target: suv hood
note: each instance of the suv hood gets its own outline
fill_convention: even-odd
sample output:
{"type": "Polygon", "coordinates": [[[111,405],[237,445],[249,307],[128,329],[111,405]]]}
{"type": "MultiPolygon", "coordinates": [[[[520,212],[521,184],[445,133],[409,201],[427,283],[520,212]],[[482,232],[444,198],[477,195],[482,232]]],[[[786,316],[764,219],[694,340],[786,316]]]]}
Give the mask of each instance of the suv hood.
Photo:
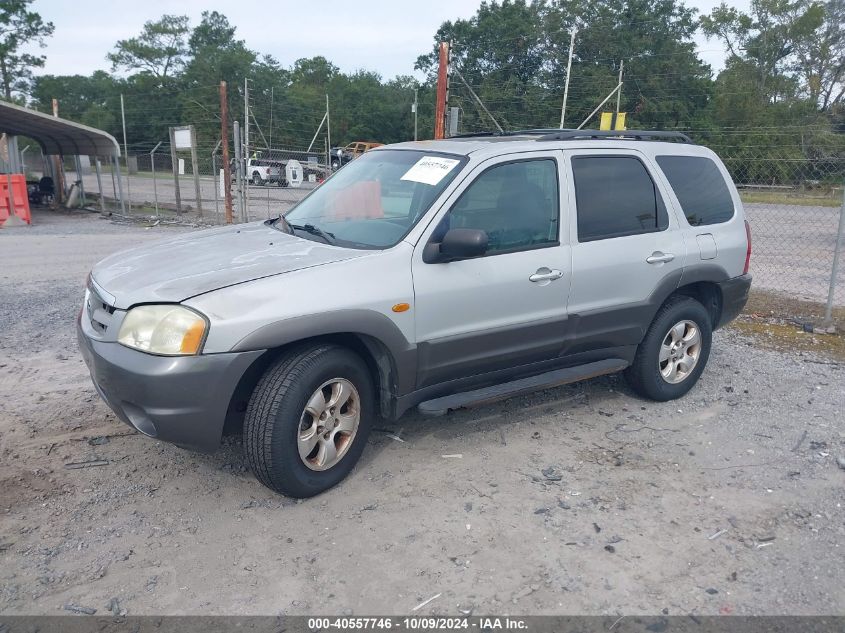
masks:
{"type": "Polygon", "coordinates": [[[251,280],[363,256],[369,252],[332,246],[287,234],[262,223],[222,227],[192,233],[112,255],[98,263],[91,272],[97,285],[114,297],[114,307],[125,309],[137,303],[180,302],[197,295],[251,280]]]}

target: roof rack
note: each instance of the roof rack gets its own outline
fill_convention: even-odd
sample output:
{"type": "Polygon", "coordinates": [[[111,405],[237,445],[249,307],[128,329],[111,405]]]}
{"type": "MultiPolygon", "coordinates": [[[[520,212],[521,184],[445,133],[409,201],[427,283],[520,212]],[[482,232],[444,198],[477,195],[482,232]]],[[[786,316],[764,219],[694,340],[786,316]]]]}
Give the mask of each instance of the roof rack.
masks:
{"type": "Polygon", "coordinates": [[[507,131],[482,131],[460,134],[448,137],[447,140],[460,139],[469,139],[477,137],[481,138],[498,137],[523,136],[528,135],[546,135],[561,131],[556,128],[542,128],[540,129],[531,129],[507,131]]]}
{"type": "Polygon", "coordinates": [[[693,143],[692,139],[685,134],[676,131],[620,130],[591,130],[558,130],[544,135],[536,140],[541,141],[581,140],[588,139],[604,139],[670,141],[686,143],[693,143]]]}

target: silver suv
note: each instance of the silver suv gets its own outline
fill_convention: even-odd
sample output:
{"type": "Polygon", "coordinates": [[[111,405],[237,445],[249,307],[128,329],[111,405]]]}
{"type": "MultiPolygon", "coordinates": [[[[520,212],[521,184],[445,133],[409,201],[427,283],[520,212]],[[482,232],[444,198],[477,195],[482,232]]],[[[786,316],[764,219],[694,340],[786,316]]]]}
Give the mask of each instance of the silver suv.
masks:
{"type": "Polygon", "coordinates": [[[246,458],[257,478],[272,489],[294,497],[310,497],[342,481],[359,459],[376,418],[395,419],[414,406],[429,415],[623,370],[636,393],[660,401],[681,397],[694,386],[708,362],[713,331],[740,313],[749,294],[750,233],[736,189],[718,156],[678,133],[535,130],[517,133],[398,144],[371,150],[329,179],[285,215],[263,222],[201,231],[108,257],[92,270],[79,320],[79,343],[98,392],[121,419],[146,435],[204,452],[216,449],[224,431],[242,432],[246,458]]]}

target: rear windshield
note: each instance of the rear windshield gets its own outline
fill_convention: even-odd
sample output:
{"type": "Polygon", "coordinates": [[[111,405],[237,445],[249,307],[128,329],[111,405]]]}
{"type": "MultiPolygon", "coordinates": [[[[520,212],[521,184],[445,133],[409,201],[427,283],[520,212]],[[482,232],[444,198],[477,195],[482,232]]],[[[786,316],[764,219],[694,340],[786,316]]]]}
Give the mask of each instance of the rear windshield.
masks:
{"type": "Polygon", "coordinates": [[[434,201],[453,179],[467,161],[463,156],[412,150],[379,150],[365,153],[345,166],[284,216],[290,224],[315,227],[329,238],[316,236],[314,231],[296,233],[307,239],[330,239],[338,245],[361,248],[388,248],[399,242],[426,212],[434,201]]]}
{"type": "Polygon", "coordinates": [[[657,163],[665,174],[677,197],[688,222],[692,226],[708,225],[722,223],[731,219],[734,214],[734,204],[724,178],[715,163],[709,157],[673,156],[656,156],[657,163]]]}

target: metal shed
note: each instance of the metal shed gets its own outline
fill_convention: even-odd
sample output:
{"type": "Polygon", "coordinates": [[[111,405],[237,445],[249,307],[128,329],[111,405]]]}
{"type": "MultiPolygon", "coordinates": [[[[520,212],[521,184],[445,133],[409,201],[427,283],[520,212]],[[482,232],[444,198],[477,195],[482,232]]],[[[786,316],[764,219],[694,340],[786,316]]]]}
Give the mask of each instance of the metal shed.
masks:
{"type": "MultiPolygon", "coordinates": [[[[100,156],[110,160],[116,173],[120,175],[118,158],[121,154],[119,144],[113,136],[101,130],[0,100],[0,131],[5,133],[10,137],[24,136],[34,140],[40,145],[44,155],[67,156],[90,156],[96,158],[98,185],[100,189],[100,199],[102,203],[102,189],[99,165],[100,156]]],[[[121,180],[118,176],[117,181],[121,206],[124,205],[121,180]]]]}

